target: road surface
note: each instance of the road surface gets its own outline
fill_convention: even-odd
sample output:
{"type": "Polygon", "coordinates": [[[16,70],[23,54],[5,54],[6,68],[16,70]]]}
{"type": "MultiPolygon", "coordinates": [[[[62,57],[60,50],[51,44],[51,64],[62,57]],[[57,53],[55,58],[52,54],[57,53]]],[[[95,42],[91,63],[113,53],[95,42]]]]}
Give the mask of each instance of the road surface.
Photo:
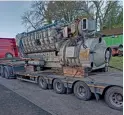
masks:
{"type": "MultiPolygon", "coordinates": [[[[89,101],[83,101],[78,99],[73,95],[75,94],[65,94],[59,95],[61,94],[57,94],[52,90],[43,90],[36,84],[20,81],[16,79],[5,79],[0,77],[0,84],[1,84],[15,92],[21,96],[15,96],[18,98],[14,98],[12,102],[9,98],[10,96],[11,98],[16,94],[11,92],[5,88],[4,89],[0,94],[1,94],[0,98],[0,103],[4,104],[3,108],[2,106],[3,113],[0,113],[0,115],[11,115],[11,114],[3,114],[6,109],[10,109],[15,108],[12,110],[18,113],[19,111],[25,113],[25,115],[46,115],[50,113],[52,114],[53,115],[121,115],[124,113],[121,111],[113,110],[107,106],[103,99],[102,99],[98,102],[96,102],[95,98],[93,98],[89,101]],[[6,102],[13,103],[13,105],[9,104],[7,107],[5,103],[6,102]],[[3,92],[6,94],[5,98],[2,92],[3,92]],[[22,102],[20,99],[23,97],[22,102]],[[4,101],[1,102],[1,100],[6,100],[4,101]],[[27,102],[26,100],[31,101],[29,102],[27,102]],[[30,105],[29,107],[25,105],[30,105]],[[49,112],[49,113],[44,112],[46,111],[49,112]],[[24,104],[24,107],[21,106],[24,104]],[[5,110],[4,107],[4,106],[5,106],[5,110]],[[25,101],[24,100],[25,97],[25,101]],[[13,95],[10,95],[11,94],[13,95]],[[34,104],[36,105],[33,105],[34,104]],[[37,106],[39,107],[36,107],[37,106]],[[9,108],[10,107],[12,108],[9,108]],[[45,113],[42,113],[43,112],[45,113]]],[[[15,114],[18,115],[24,115],[20,113],[21,114],[15,114]]],[[[1,111],[1,107],[2,105],[0,105],[0,109],[1,111]]],[[[0,90],[1,92],[1,88],[0,90]]],[[[13,114],[12,115],[15,115],[13,114]]]]}
{"type": "Polygon", "coordinates": [[[51,115],[51,114],[45,111],[39,107],[29,101],[15,93],[2,85],[0,85],[0,115],[51,115]]]}

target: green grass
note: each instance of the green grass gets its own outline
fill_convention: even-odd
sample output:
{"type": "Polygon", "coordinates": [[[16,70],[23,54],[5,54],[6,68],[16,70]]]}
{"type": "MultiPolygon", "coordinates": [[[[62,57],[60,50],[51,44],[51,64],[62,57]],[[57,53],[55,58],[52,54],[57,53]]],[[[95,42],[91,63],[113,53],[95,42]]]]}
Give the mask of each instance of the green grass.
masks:
{"type": "MultiPolygon", "coordinates": [[[[115,56],[117,57],[112,57],[110,61],[109,65],[119,69],[123,70],[123,56],[121,57],[115,56]]],[[[116,70],[114,68],[110,68],[110,71],[116,70]]]]}

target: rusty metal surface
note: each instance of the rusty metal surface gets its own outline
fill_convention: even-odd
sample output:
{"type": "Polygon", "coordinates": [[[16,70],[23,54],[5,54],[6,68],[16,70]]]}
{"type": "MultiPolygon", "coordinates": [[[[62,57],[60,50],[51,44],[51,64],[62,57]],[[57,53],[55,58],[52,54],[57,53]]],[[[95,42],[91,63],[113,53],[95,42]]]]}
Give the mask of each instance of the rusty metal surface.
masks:
{"type": "Polygon", "coordinates": [[[90,50],[91,49],[87,49],[85,50],[81,50],[79,56],[80,54],[79,58],[80,56],[81,60],[88,61],[89,60],[90,50]]]}

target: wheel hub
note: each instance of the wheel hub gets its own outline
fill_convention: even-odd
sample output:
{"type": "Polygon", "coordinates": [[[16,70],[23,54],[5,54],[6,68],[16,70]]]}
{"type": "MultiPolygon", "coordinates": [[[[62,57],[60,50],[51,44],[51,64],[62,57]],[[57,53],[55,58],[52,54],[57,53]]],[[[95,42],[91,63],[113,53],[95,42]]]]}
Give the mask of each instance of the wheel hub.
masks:
{"type": "Polygon", "coordinates": [[[56,85],[57,90],[61,90],[61,83],[57,82],[56,85]]]}
{"type": "Polygon", "coordinates": [[[43,79],[41,80],[42,84],[44,84],[44,80],[43,79]]]}
{"type": "Polygon", "coordinates": [[[85,90],[83,86],[80,86],[79,89],[78,94],[82,96],[85,96],[85,90]]]}
{"type": "Polygon", "coordinates": [[[119,93],[116,97],[118,101],[122,101],[123,98],[119,93]]]}
{"type": "Polygon", "coordinates": [[[40,84],[42,85],[46,84],[45,83],[43,79],[40,79],[40,84]]]}
{"type": "Polygon", "coordinates": [[[113,93],[112,95],[111,93],[110,99],[112,104],[118,107],[124,106],[123,105],[123,98],[121,94],[117,93],[113,93]]]}

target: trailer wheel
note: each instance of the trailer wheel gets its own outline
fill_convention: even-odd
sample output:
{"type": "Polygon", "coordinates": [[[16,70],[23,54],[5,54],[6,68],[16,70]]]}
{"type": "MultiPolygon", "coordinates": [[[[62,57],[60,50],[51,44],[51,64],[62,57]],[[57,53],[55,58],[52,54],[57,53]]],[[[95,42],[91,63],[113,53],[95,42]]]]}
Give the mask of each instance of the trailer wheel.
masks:
{"type": "Polygon", "coordinates": [[[1,77],[1,72],[2,68],[0,65],[0,75],[1,77]]]}
{"type": "Polygon", "coordinates": [[[38,83],[41,88],[46,90],[48,87],[48,85],[46,79],[43,78],[45,77],[40,77],[39,76],[38,83]]]}
{"type": "Polygon", "coordinates": [[[5,66],[4,69],[4,74],[5,78],[9,79],[10,73],[9,75],[9,70],[7,66],[5,66]]]}
{"type": "Polygon", "coordinates": [[[56,93],[60,94],[64,94],[66,89],[64,86],[63,82],[61,80],[57,79],[55,79],[53,83],[53,88],[56,93]]]}
{"type": "Polygon", "coordinates": [[[2,66],[0,66],[0,73],[1,77],[4,77],[4,67],[2,66]]]}
{"type": "Polygon", "coordinates": [[[122,110],[123,108],[123,89],[121,87],[117,87],[116,86],[109,88],[105,93],[105,100],[109,107],[110,107],[117,110],[122,110]]]}
{"type": "Polygon", "coordinates": [[[92,94],[89,87],[87,86],[88,85],[83,82],[79,81],[80,82],[76,82],[74,86],[74,93],[76,97],[82,100],[86,101],[90,99],[91,98],[91,94],[92,94]]]}

